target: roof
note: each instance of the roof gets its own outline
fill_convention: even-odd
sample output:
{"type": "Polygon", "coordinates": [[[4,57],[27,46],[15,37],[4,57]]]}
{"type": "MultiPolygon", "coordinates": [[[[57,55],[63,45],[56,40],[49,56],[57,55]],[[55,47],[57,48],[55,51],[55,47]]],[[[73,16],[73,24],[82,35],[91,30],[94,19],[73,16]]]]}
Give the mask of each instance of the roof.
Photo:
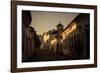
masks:
{"type": "Polygon", "coordinates": [[[77,17],[73,19],[68,25],[62,32],[63,32],[71,26],[73,22],[77,20],[77,18],[82,14],[77,15],[79,16],[75,16],[77,17]]]}
{"type": "Polygon", "coordinates": [[[57,34],[58,33],[57,30],[54,29],[47,32],[49,34],[57,34]]]}

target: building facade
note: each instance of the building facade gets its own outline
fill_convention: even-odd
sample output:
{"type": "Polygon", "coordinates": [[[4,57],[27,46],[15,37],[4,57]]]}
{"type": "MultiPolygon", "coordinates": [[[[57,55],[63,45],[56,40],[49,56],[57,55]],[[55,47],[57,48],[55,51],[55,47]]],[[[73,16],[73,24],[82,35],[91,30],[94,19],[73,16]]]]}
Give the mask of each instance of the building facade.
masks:
{"type": "MultiPolygon", "coordinates": [[[[48,49],[56,53],[62,54],[61,53],[62,49],[61,45],[62,47],[62,37],[63,39],[62,35],[59,34],[63,31],[63,26],[59,21],[59,25],[58,23],[56,27],[58,29],[54,29],[50,30],[46,33],[45,34],[44,36],[46,37],[46,41],[45,45],[49,47],[47,48],[45,49],[48,49]],[[59,35],[61,36],[58,36],[59,35]]],[[[45,40],[44,39],[44,41],[45,41],[45,40]]]]}
{"type": "Polygon", "coordinates": [[[80,14],[67,26],[61,34],[63,37],[63,47],[62,45],[63,54],[76,59],[78,58],[79,59],[85,59],[89,58],[90,51],[89,53],[90,49],[90,27],[89,29],[90,25],[89,18],[89,14],[80,14]]]}
{"type": "Polygon", "coordinates": [[[36,54],[37,49],[40,45],[41,44],[36,33],[36,32],[33,27],[29,26],[31,25],[31,22],[32,20],[30,11],[22,11],[22,62],[24,62],[28,60],[28,58],[30,58],[35,52],[36,54]]]}
{"type": "Polygon", "coordinates": [[[55,29],[49,31],[44,35],[45,37],[46,42],[45,42],[47,47],[46,48],[46,49],[51,50],[56,53],[62,55],[63,55],[70,58],[75,59],[89,59],[90,57],[90,20],[89,16],[90,18],[89,14],[84,14],[80,13],[67,27],[63,28],[63,26],[60,22],[56,27],[57,27],[57,30],[53,30],[55,29]]]}

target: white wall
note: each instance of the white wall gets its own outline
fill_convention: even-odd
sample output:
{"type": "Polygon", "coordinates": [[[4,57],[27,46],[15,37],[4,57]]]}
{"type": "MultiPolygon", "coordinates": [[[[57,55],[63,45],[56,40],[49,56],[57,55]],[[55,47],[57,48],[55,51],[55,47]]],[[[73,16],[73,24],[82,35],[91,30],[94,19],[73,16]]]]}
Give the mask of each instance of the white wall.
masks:
{"type": "MultiPolygon", "coordinates": [[[[10,0],[0,0],[0,73],[10,73],[10,18],[11,20],[10,15],[10,0]]],[[[33,73],[57,73],[57,72],[60,73],[99,73],[100,71],[100,52],[99,54],[100,50],[100,45],[98,44],[98,67],[96,68],[88,68],[84,69],[86,68],[80,69],[73,69],[63,70],[49,71],[35,72],[33,73]]],[[[94,5],[98,5],[98,13],[100,13],[100,0],[31,0],[34,1],[42,1],[51,2],[62,3],[66,3],[85,4],[94,5]]],[[[100,29],[100,20],[98,20],[98,33],[98,37],[100,37],[100,33],[99,31],[100,31],[99,27],[100,29]]],[[[100,19],[100,14],[98,14],[98,19],[100,19]]],[[[100,39],[100,38],[98,38],[99,41],[97,42],[100,43],[100,39]]],[[[31,73],[32,73],[34,72],[30,72],[31,73]]]]}

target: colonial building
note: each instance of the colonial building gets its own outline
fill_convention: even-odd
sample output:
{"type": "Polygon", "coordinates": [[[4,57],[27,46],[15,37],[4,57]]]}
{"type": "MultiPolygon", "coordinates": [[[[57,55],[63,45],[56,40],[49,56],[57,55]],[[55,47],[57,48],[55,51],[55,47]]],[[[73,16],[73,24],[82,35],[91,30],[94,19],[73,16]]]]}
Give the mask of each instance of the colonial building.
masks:
{"type": "Polygon", "coordinates": [[[34,50],[33,51],[34,46],[34,44],[33,46],[34,42],[32,42],[32,35],[30,31],[30,28],[28,27],[31,23],[32,19],[31,16],[30,11],[22,11],[22,60],[23,62],[27,60],[27,57],[28,59],[30,55],[31,57],[31,53],[32,54],[34,50]]]}
{"type": "Polygon", "coordinates": [[[56,48],[56,53],[58,53],[62,55],[63,51],[62,53],[62,41],[63,37],[62,37],[61,33],[63,30],[63,25],[60,23],[56,26],[57,28],[58,33],[56,37],[57,41],[56,48]]]}
{"type": "Polygon", "coordinates": [[[90,14],[79,14],[70,24],[69,23],[67,27],[63,28],[63,26],[60,22],[56,27],[57,27],[57,30],[54,29],[49,31],[44,35],[45,37],[46,44],[48,44],[48,49],[53,51],[53,52],[57,53],[61,55],[66,55],[64,56],[69,57],[73,59],[89,59],[90,55],[90,25],[89,18],[90,20],[89,15],[90,14]]]}
{"type": "Polygon", "coordinates": [[[51,50],[57,53],[59,53],[63,50],[60,49],[62,49],[61,45],[62,47],[62,41],[61,43],[62,39],[62,34],[61,36],[57,36],[60,35],[60,34],[63,30],[63,26],[60,22],[56,27],[58,29],[53,29],[48,31],[48,32],[44,34],[44,38],[46,50],[47,49],[51,50]]]}
{"type": "Polygon", "coordinates": [[[30,11],[22,11],[22,62],[27,61],[29,57],[30,58],[34,53],[36,53],[37,48],[39,48],[40,44],[41,44],[36,33],[36,32],[33,27],[29,26],[31,25],[31,22],[32,20],[30,11]]]}
{"type": "Polygon", "coordinates": [[[90,25],[89,18],[89,14],[80,14],[62,31],[64,32],[61,32],[62,37],[63,35],[63,47],[62,45],[63,54],[67,55],[68,56],[72,57],[76,59],[77,58],[81,59],[85,59],[89,58],[90,54],[89,56],[90,52],[89,53],[90,49],[90,27],[89,29],[90,25]]]}

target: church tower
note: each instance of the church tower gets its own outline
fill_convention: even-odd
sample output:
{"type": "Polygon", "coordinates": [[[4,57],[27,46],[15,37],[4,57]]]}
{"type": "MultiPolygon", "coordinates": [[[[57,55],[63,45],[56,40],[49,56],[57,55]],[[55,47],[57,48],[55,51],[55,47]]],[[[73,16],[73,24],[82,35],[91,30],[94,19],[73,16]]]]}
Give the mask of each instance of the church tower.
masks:
{"type": "Polygon", "coordinates": [[[59,24],[55,27],[57,27],[57,31],[60,33],[63,29],[63,26],[60,21],[59,24]]]}

